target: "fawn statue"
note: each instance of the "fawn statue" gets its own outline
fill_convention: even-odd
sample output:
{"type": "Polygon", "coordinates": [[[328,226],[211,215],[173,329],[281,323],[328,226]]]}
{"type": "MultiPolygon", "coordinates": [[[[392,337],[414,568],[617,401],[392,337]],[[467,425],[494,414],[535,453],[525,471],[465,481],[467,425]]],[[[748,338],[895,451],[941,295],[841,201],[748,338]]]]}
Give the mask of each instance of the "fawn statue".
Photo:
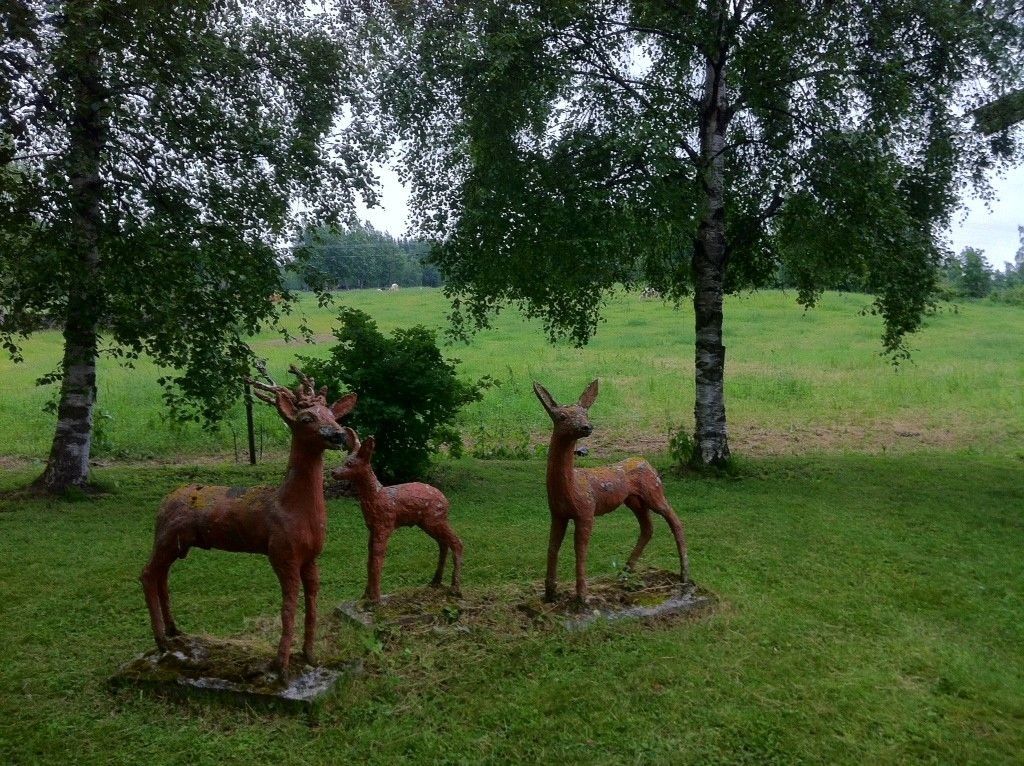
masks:
{"type": "Polygon", "coordinates": [[[676,541],[680,563],[681,580],[689,584],[689,570],[684,528],[665,497],[662,481],[653,467],[645,459],[633,457],[613,465],[584,469],[574,468],[576,441],[593,433],[587,412],[598,396],[598,380],[593,380],[575,405],[560,406],[542,385],[534,382],[534,391],[553,423],[547,463],[547,491],[551,522],[545,584],[545,601],[555,601],[558,555],[569,521],[573,521],[576,573],[576,598],[581,603],[586,601],[587,587],[585,569],[588,546],[595,517],[611,512],[624,504],[635,514],[640,526],[639,538],[627,562],[627,570],[634,567],[652,536],[651,510],[665,518],[676,541]]]}
{"type": "Polygon", "coordinates": [[[171,615],[168,585],[169,570],[176,559],[185,558],[191,548],[215,549],[266,555],[279,579],[282,593],[281,637],[273,667],[285,678],[288,672],[300,580],[305,593],[304,659],[313,665],[319,571],[316,560],[323,548],[326,531],[326,514],[323,487],[323,451],[351,446],[344,431],[337,421],[353,409],[358,398],[351,392],[328,407],[325,387],[317,391],[314,382],[293,365],[290,369],[300,382],[294,391],[267,378],[269,385],[250,380],[257,398],[274,405],[291,432],[290,456],[284,481],[280,486],[240,487],[189,485],[175,490],[164,499],[157,516],[153,552],[141,578],[156,643],[162,651],[170,649],[168,638],[180,634],[171,615]]]}
{"type": "Polygon", "coordinates": [[[332,478],[350,481],[358,495],[365,523],[370,533],[369,541],[367,584],[362,598],[374,604],[381,602],[381,574],[390,536],[398,526],[417,526],[437,541],[439,548],[439,560],[431,585],[440,588],[445,567],[448,550],[451,549],[454,558],[451,588],[452,595],[459,596],[463,546],[448,520],[449,502],[445,495],[433,486],[417,482],[384,487],[377,479],[370,462],[375,448],[375,439],[371,436],[361,443],[353,430],[346,427],[351,452],[343,464],[332,471],[332,478]]]}

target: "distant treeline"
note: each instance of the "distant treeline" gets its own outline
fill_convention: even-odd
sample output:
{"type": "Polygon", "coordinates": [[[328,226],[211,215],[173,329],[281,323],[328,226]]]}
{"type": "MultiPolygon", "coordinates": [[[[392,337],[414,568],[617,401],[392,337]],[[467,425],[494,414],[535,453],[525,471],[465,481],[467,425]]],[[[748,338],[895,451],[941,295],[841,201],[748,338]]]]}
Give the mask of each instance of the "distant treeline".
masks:
{"type": "Polygon", "coordinates": [[[441,273],[427,261],[430,250],[429,244],[421,241],[397,238],[366,224],[356,228],[344,230],[324,229],[308,232],[295,250],[306,257],[285,266],[286,286],[290,289],[305,289],[315,286],[336,290],[375,288],[385,289],[394,284],[404,287],[424,286],[435,287],[442,285],[441,273]]]}
{"type": "MultiPolygon", "coordinates": [[[[966,246],[959,254],[950,253],[940,264],[938,274],[938,291],[941,298],[948,300],[960,298],[988,298],[994,301],[1024,306],[1024,226],[1018,226],[1021,243],[1013,262],[1005,262],[1002,269],[993,268],[986,260],[981,249],[966,246]]],[[[829,285],[831,289],[852,292],[870,292],[865,280],[854,275],[847,275],[829,285]]],[[[773,286],[780,288],[799,288],[800,279],[782,264],[775,272],[773,286]]]]}
{"type": "Polygon", "coordinates": [[[1024,306],[1024,227],[1018,227],[1022,243],[1016,253],[1014,262],[1005,262],[1002,270],[992,268],[985,259],[981,250],[971,247],[964,248],[958,255],[951,255],[943,263],[941,275],[941,287],[947,297],[989,298],[995,301],[1024,306]]]}

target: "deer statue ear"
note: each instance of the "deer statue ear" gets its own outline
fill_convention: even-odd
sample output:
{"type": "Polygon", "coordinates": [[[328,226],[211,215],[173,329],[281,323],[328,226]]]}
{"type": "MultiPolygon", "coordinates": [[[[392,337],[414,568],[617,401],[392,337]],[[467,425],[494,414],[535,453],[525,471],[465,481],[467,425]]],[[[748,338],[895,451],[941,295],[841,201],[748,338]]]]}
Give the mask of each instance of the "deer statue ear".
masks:
{"type": "Polygon", "coordinates": [[[594,379],[588,386],[579,399],[579,405],[585,409],[589,409],[593,404],[597,397],[598,393],[598,380],[594,379]]]}
{"type": "Polygon", "coordinates": [[[375,440],[374,436],[369,436],[361,445],[358,451],[359,457],[367,461],[369,461],[373,454],[375,449],[375,440]]]}
{"type": "Polygon", "coordinates": [[[358,451],[360,447],[360,442],[357,434],[351,427],[343,427],[342,430],[346,444],[346,448],[350,453],[358,451]]]}
{"type": "Polygon", "coordinates": [[[550,394],[539,382],[533,382],[533,389],[536,395],[548,413],[551,414],[553,410],[559,408],[557,403],[550,394]]]}
{"type": "Polygon", "coordinates": [[[338,400],[332,404],[330,408],[335,418],[339,419],[351,412],[354,408],[357,402],[357,395],[354,393],[350,393],[343,396],[338,400]]]}
{"type": "Polygon", "coordinates": [[[279,390],[276,394],[276,399],[275,404],[278,411],[282,418],[288,422],[292,422],[296,419],[297,411],[294,401],[288,392],[279,390]]]}

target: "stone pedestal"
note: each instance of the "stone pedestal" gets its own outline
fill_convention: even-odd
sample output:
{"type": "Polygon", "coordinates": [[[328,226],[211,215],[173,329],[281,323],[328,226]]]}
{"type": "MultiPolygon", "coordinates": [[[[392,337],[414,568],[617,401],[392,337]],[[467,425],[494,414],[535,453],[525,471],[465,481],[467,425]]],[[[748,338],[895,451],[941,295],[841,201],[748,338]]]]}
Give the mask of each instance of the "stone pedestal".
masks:
{"type": "Polygon", "coordinates": [[[268,655],[265,647],[256,647],[247,642],[192,636],[180,636],[172,640],[172,649],[167,652],[153,649],[122,666],[110,679],[111,686],[140,688],[159,694],[220,700],[248,707],[274,708],[303,712],[313,712],[342,686],[346,679],[361,672],[362,662],[358,660],[332,667],[313,667],[303,665],[301,656],[293,655],[290,677],[285,681],[269,669],[272,656],[268,655]]]}
{"type": "Polygon", "coordinates": [[[710,591],[692,583],[683,585],[676,573],[658,569],[645,569],[638,572],[592,577],[587,604],[576,602],[571,581],[560,583],[559,598],[553,603],[542,602],[543,584],[511,585],[484,590],[468,590],[461,598],[452,598],[445,589],[425,588],[403,589],[384,596],[380,604],[372,605],[359,600],[340,603],[333,613],[342,623],[360,630],[400,632],[406,635],[430,633],[453,634],[482,629],[503,633],[549,629],[580,630],[598,621],[644,620],[653,621],[704,614],[713,610],[718,600],[710,591]]]}
{"type": "Polygon", "coordinates": [[[669,596],[662,601],[648,604],[605,606],[590,609],[585,606],[581,608],[578,615],[567,615],[563,621],[564,627],[569,630],[581,630],[599,620],[612,621],[635,619],[644,619],[665,618],[679,616],[709,608],[714,603],[712,598],[699,591],[692,583],[689,587],[669,596]]]}
{"type": "Polygon", "coordinates": [[[459,621],[466,599],[451,597],[447,588],[422,587],[406,589],[382,596],[381,603],[374,605],[358,600],[344,602],[335,607],[333,614],[347,624],[360,628],[372,629],[376,628],[397,629],[450,625],[459,621]]]}
{"type": "Polygon", "coordinates": [[[519,607],[536,622],[557,625],[569,630],[583,629],[599,621],[644,620],[653,621],[706,613],[716,605],[718,599],[710,592],[695,583],[682,584],[677,573],[659,569],[643,569],[636,572],[621,572],[615,576],[598,576],[590,579],[587,603],[581,605],[575,598],[572,581],[559,582],[558,599],[551,604],[540,600],[541,587],[536,587],[530,597],[519,607]]]}

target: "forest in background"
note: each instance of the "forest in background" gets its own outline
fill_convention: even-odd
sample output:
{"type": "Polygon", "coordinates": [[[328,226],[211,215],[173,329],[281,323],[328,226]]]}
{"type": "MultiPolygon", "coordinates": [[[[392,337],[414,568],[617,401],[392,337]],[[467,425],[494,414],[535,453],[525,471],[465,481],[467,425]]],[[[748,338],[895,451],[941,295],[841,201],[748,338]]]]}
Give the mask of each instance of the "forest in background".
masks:
{"type": "Polygon", "coordinates": [[[309,257],[291,259],[284,267],[286,289],[297,290],[324,288],[330,290],[342,290],[376,288],[385,289],[394,284],[404,287],[439,287],[442,283],[441,273],[429,261],[430,243],[413,239],[398,238],[364,223],[350,229],[324,228],[307,231],[296,248],[309,257]]]}

